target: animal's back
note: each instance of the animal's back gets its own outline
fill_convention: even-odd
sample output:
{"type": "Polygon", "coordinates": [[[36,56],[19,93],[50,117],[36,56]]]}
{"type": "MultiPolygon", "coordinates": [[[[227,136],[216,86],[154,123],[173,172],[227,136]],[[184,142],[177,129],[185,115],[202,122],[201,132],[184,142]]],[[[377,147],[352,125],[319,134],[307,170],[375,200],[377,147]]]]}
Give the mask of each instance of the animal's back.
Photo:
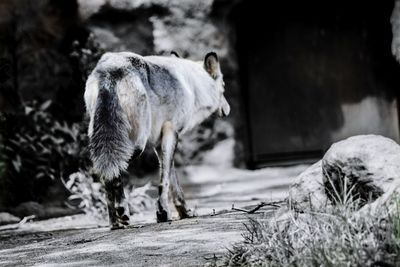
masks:
{"type": "Polygon", "coordinates": [[[203,89],[210,87],[213,81],[200,64],[189,60],[172,57],[154,56],[148,56],[144,57],[130,52],[122,52],[118,53],[107,53],[101,58],[92,75],[103,72],[112,72],[117,69],[123,71],[123,77],[117,83],[116,91],[119,97],[121,107],[125,112],[132,127],[134,132],[129,135],[139,143],[140,148],[144,147],[147,142],[156,143],[160,135],[162,124],[166,121],[171,121],[174,126],[177,130],[188,130],[196,124],[196,120],[193,117],[197,111],[199,102],[211,102],[210,95],[203,89]]]}

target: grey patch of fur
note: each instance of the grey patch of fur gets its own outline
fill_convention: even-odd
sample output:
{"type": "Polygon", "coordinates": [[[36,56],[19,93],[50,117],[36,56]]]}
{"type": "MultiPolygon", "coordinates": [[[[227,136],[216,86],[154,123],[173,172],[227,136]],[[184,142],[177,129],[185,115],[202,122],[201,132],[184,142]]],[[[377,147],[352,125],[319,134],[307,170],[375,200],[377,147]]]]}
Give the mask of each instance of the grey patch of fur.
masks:
{"type": "Polygon", "coordinates": [[[99,91],[94,118],[93,129],[93,133],[90,139],[89,146],[94,170],[105,179],[111,179],[119,176],[120,172],[125,170],[128,166],[128,161],[131,156],[133,148],[129,136],[130,126],[126,117],[119,103],[115,90],[116,82],[121,76],[119,72],[103,72],[99,74],[99,91]]]}
{"type": "Polygon", "coordinates": [[[183,90],[177,79],[173,76],[167,68],[148,63],[148,78],[147,91],[151,90],[160,97],[161,103],[166,104],[175,104],[177,99],[179,99],[177,95],[179,91],[183,90]]]}
{"type": "Polygon", "coordinates": [[[141,58],[132,56],[128,58],[135,73],[139,74],[141,80],[146,88],[146,91],[152,91],[163,100],[168,98],[175,99],[175,95],[170,93],[172,91],[176,91],[182,88],[176,78],[171,74],[170,70],[165,67],[154,64],[147,62],[141,58]]]}

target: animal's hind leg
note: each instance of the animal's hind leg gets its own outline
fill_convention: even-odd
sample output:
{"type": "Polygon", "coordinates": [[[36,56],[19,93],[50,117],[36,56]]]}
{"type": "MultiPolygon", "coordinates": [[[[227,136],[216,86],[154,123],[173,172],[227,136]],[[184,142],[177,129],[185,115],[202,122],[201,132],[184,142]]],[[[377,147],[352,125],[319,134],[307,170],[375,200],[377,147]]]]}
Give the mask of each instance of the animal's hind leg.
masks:
{"type": "Polygon", "coordinates": [[[173,130],[171,122],[165,122],[162,128],[161,145],[160,151],[158,151],[158,156],[160,161],[161,173],[161,178],[160,183],[158,188],[159,192],[159,195],[157,203],[157,213],[156,211],[157,218],[157,222],[165,222],[170,220],[170,215],[168,199],[170,187],[170,177],[173,161],[173,157],[176,145],[176,135],[174,130],[173,130]]]}
{"type": "Polygon", "coordinates": [[[124,191],[123,184],[121,179],[117,179],[119,180],[115,183],[115,195],[116,205],[115,203],[116,213],[117,217],[120,223],[124,225],[128,225],[129,223],[129,210],[128,203],[127,203],[124,191]]]}
{"type": "Polygon", "coordinates": [[[108,208],[109,217],[111,226],[111,229],[115,229],[122,228],[127,225],[129,225],[129,218],[128,214],[129,212],[127,204],[125,199],[125,195],[123,190],[123,186],[122,179],[119,177],[113,178],[115,179],[108,180],[104,182],[106,191],[108,208]]]}
{"type": "Polygon", "coordinates": [[[172,163],[171,176],[170,175],[172,197],[174,205],[179,215],[180,219],[188,218],[193,216],[190,211],[187,207],[182,188],[180,186],[177,177],[175,168],[174,163],[172,163]]]}
{"type": "Polygon", "coordinates": [[[112,227],[113,227],[113,225],[117,223],[117,221],[115,209],[115,193],[114,189],[112,185],[113,184],[108,181],[105,181],[104,184],[106,192],[107,205],[109,218],[109,222],[112,227]]]}

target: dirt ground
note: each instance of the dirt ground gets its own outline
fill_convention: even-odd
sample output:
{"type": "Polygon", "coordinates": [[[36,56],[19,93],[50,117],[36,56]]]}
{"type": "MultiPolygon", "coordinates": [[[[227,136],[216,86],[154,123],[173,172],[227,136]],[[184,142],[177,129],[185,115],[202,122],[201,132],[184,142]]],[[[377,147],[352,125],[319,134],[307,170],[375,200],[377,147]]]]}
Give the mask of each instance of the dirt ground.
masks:
{"type": "Polygon", "coordinates": [[[155,223],[155,210],[151,209],[140,216],[131,220],[133,226],[126,229],[110,231],[105,221],[97,221],[87,215],[78,215],[26,223],[20,226],[8,225],[0,227],[0,266],[203,266],[211,262],[213,257],[220,258],[232,244],[241,240],[244,224],[250,219],[267,219],[272,211],[270,207],[264,207],[254,214],[231,210],[232,205],[249,209],[261,201],[274,201],[282,199],[286,196],[288,187],[293,178],[308,166],[296,166],[287,168],[271,168],[254,171],[246,171],[235,169],[200,168],[196,167],[186,169],[188,179],[183,184],[189,205],[196,208],[198,217],[159,224],[155,223]]]}
{"type": "Polygon", "coordinates": [[[111,231],[106,227],[98,228],[29,233],[17,233],[13,232],[0,234],[0,240],[2,248],[0,252],[0,266],[112,266],[203,266],[211,261],[214,256],[218,258],[234,243],[241,239],[241,233],[244,229],[243,223],[247,222],[249,218],[265,218],[265,214],[259,213],[250,215],[239,212],[234,212],[213,216],[207,216],[159,224],[154,223],[145,225],[139,228],[133,228],[111,231]]]}

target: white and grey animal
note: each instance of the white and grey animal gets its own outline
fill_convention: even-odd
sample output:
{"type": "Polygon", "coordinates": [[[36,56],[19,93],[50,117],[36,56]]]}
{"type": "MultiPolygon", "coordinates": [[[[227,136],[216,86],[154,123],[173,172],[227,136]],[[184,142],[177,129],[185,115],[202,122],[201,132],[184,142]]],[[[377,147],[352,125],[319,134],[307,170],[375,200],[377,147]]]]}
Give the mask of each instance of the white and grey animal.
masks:
{"type": "Polygon", "coordinates": [[[188,218],[191,211],[187,208],[182,190],[178,182],[174,164],[174,154],[179,136],[188,131],[216,112],[221,116],[227,116],[230,111],[230,107],[224,96],[224,83],[217,54],[213,52],[208,53],[203,61],[197,62],[180,58],[175,51],[170,57],[160,56],[142,56],[129,52],[106,53],[101,58],[87,80],[84,97],[87,113],[90,119],[88,131],[90,152],[94,170],[101,178],[106,189],[109,218],[112,229],[119,228],[129,224],[127,205],[124,194],[122,181],[120,175],[128,166],[128,159],[138,157],[147,146],[153,147],[159,159],[161,171],[156,213],[158,222],[163,222],[171,220],[168,199],[169,191],[180,218],[188,218]]]}

